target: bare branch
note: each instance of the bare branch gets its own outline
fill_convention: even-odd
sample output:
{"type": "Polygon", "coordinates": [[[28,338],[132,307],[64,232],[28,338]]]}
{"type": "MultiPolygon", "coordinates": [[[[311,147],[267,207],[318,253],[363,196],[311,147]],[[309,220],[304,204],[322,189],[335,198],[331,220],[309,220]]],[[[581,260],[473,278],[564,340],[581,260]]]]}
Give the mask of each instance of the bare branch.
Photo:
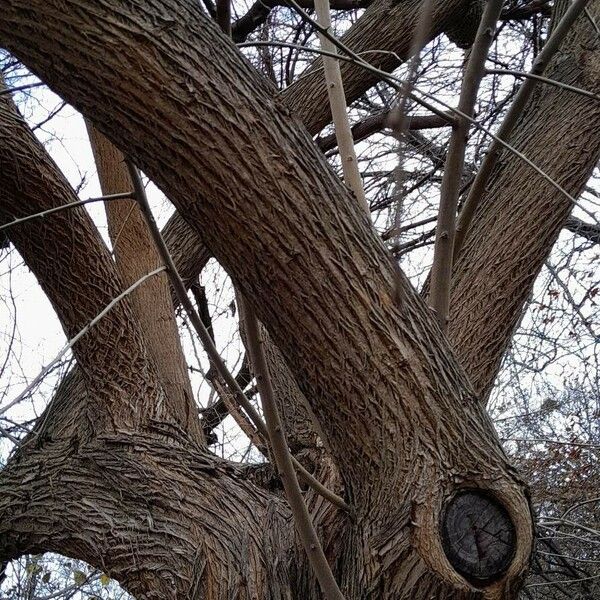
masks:
{"type": "Polygon", "coordinates": [[[242,297],[238,295],[245,318],[249,352],[256,375],[258,387],[260,392],[267,429],[276,464],[283,481],[286,496],[293,514],[297,529],[311,564],[321,586],[325,598],[332,600],[345,600],[332,573],[313,525],[300,489],[285,436],[285,432],[277,409],[268,368],[259,332],[257,319],[251,308],[244,302],[242,297]]]}
{"type": "MultiPolygon", "coordinates": [[[[449,315],[449,307],[456,214],[464,164],[464,160],[470,126],[470,122],[461,115],[455,121],[450,140],[441,187],[439,212],[437,222],[433,264],[431,272],[431,287],[429,302],[443,331],[446,331],[449,315]]],[[[479,87],[485,73],[485,62],[496,31],[496,25],[504,0],[489,0],[486,5],[467,64],[464,74],[458,106],[458,110],[469,117],[473,117],[479,87]]]]}

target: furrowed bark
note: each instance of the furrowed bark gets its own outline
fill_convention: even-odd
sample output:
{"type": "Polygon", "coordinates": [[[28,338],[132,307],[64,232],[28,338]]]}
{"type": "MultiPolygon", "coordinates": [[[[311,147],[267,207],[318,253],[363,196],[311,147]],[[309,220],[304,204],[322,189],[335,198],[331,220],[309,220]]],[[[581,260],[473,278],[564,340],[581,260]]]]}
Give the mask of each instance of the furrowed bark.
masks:
{"type": "MultiPolygon", "coordinates": [[[[54,551],[85,560],[117,579],[139,598],[171,599],[201,597],[211,599],[288,597],[288,583],[293,574],[302,584],[299,598],[313,585],[296,543],[287,508],[278,497],[249,482],[245,470],[208,454],[178,420],[167,413],[170,406],[145,355],[142,336],[126,299],[116,307],[73,348],[79,364],[63,381],[52,402],[0,474],[0,555],[4,561],[28,553],[54,551]]],[[[121,285],[109,253],[84,209],[70,209],[38,222],[31,222],[9,229],[11,239],[39,280],[57,310],[68,336],[74,333],[120,292],[121,285]]],[[[0,218],[2,222],[74,200],[74,193],[6,96],[0,96],[0,218]]]]}
{"type": "MultiPolygon", "coordinates": [[[[11,240],[35,275],[54,308],[68,339],[76,334],[123,290],[108,251],[85,209],[80,207],[54,214],[43,221],[32,221],[10,228],[8,232],[11,240]]],[[[88,416],[97,427],[134,427],[149,418],[164,418],[169,412],[169,406],[153,366],[148,360],[139,329],[126,299],[120,303],[72,348],[90,394],[94,396],[96,405],[88,416]],[[115,388],[120,389],[120,401],[115,400],[115,388]]],[[[77,197],[56,166],[17,112],[9,96],[3,94],[0,98],[0,220],[5,223],[52,207],[76,201],[77,197]]]]}
{"type": "MultiPolygon", "coordinates": [[[[448,336],[482,401],[487,399],[505,352],[536,278],[573,207],[570,201],[534,173],[519,159],[504,151],[477,208],[463,249],[454,268],[448,336]]],[[[551,176],[575,198],[580,194],[600,156],[600,102],[569,91],[539,83],[534,98],[530,100],[509,142],[551,176]]],[[[582,15],[545,72],[546,76],[596,93],[600,93],[600,54],[597,35],[586,17],[582,15]]],[[[600,2],[595,0],[588,6],[593,15],[600,16],[600,2]]]]}
{"type": "MultiPolygon", "coordinates": [[[[163,272],[136,290],[131,297],[131,304],[140,325],[148,351],[155,363],[162,386],[175,413],[185,416],[184,429],[201,439],[201,430],[180,339],[171,296],[168,276],[163,272]]],[[[162,264],[136,200],[119,200],[105,203],[109,234],[115,255],[117,266],[126,287],[132,284],[145,274],[157,268],[162,264]]],[[[108,195],[132,190],[133,186],[127,170],[124,155],[87,121],[87,127],[103,195],[108,195]]]]}
{"type": "MultiPolygon", "coordinates": [[[[376,0],[340,40],[358,54],[365,53],[364,58],[380,70],[392,71],[410,56],[413,34],[419,24],[421,0],[407,0],[400,2],[393,0],[376,0]]],[[[317,59],[299,79],[281,93],[281,97],[295,114],[299,116],[310,133],[314,135],[331,121],[331,113],[327,98],[327,91],[322,84],[322,59],[317,59]]],[[[473,42],[481,12],[481,4],[476,0],[447,0],[435,3],[426,37],[427,43],[445,31],[463,47],[467,47],[473,42]]],[[[347,104],[352,103],[380,80],[379,76],[354,64],[341,61],[340,66],[347,104]]]]}
{"type": "Polygon", "coordinates": [[[294,534],[288,510],[282,500],[250,483],[241,469],[206,453],[181,432],[158,429],[154,431],[102,435],[79,446],[74,437],[47,441],[41,449],[30,447],[26,454],[4,469],[0,478],[0,556],[10,559],[26,553],[54,551],[87,561],[119,581],[137,598],[176,600],[183,598],[203,598],[210,600],[261,598],[289,598],[288,580],[305,568],[302,557],[294,554],[294,534]]]}
{"type": "MultiPolygon", "coordinates": [[[[271,339],[269,334],[263,324],[259,322],[259,330],[269,369],[271,384],[273,388],[278,410],[286,432],[287,440],[290,448],[294,454],[300,453],[304,450],[316,450],[322,441],[326,446],[326,439],[324,434],[312,412],[310,406],[295,380],[280,351],[271,339]]],[[[246,332],[246,324],[243,311],[239,311],[240,324],[240,334],[248,355],[248,346],[246,332]]],[[[302,457],[307,461],[315,460],[316,456],[311,452],[308,456],[303,452],[302,457]]],[[[236,297],[237,303],[241,304],[239,293],[236,297]]]]}
{"type": "MultiPolygon", "coordinates": [[[[211,253],[204,243],[200,234],[188,225],[178,212],[175,212],[161,231],[163,236],[183,281],[188,289],[197,279],[211,257],[211,253]]],[[[176,297],[172,295],[173,306],[178,307],[178,302],[176,297]]]]}
{"type": "Polygon", "coordinates": [[[0,17],[0,41],[88,117],[162,188],[191,226],[196,228],[262,320],[285,357],[326,434],[357,515],[344,537],[342,588],[348,598],[513,598],[531,549],[532,525],[524,488],[508,464],[488,420],[428,310],[405,278],[397,275],[379,239],[345,187],[333,174],[310,138],[271,95],[270,88],[240,57],[237,51],[191,1],[171,0],[158,3],[78,0],[8,0],[0,17]],[[466,487],[480,488],[500,499],[518,532],[514,555],[506,572],[485,585],[470,583],[452,567],[442,547],[439,518],[450,495],[466,487]]]}

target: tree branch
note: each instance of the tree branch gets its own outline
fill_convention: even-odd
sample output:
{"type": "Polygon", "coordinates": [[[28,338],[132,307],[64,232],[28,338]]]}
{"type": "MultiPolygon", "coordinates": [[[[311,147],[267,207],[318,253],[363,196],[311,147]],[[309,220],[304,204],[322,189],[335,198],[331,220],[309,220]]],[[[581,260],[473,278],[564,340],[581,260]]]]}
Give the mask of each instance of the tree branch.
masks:
{"type": "MultiPolygon", "coordinates": [[[[453,254],[456,226],[456,215],[464,165],[464,161],[470,127],[470,123],[465,117],[457,116],[451,134],[440,192],[440,201],[436,232],[433,263],[431,271],[431,288],[429,296],[429,303],[433,310],[442,330],[446,331],[448,323],[453,254]]],[[[497,22],[504,0],[489,0],[486,4],[464,74],[458,105],[458,110],[469,117],[473,117],[478,90],[485,73],[485,63],[489,49],[494,39],[497,22]]]]}
{"type": "Polygon", "coordinates": [[[259,325],[256,317],[252,310],[242,299],[240,308],[244,314],[249,351],[256,376],[263,407],[267,429],[277,468],[282,478],[287,499],[293,514],[296,527],[325,597],[329,600],[345,600],[332,573],[313,525],[301,492],[285,436],[285,431],[278,412],[268,367],[259,332],[259,325]]]}

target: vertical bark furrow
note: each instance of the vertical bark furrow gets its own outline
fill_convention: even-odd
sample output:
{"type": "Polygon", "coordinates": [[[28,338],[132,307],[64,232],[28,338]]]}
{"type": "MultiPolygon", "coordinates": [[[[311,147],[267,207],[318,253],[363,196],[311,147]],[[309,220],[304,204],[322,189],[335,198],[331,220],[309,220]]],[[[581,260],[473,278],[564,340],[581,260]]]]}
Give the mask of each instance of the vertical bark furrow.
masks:
{"type": "MultiPolygon", "coordinates": [[[[198,415],[188,374],[171,297],[169,281],[166,273],[161,273],[135,290],[130,297],[132,307],[141,329],[148,353],[154,361],[172,413],[177,414],[186,431],[198,439],[202,438],[198,415]]],[[[109,234],[116,260],[117,267],[125,287],[129,287],[146,274],[158,268],[162,263],[138,204],[135,200],[118,200],[105,203],[109,234]]],[[[87,121],[87,127],[103,195],[110,195],[133,190],[124,155],[87,121]]]]}

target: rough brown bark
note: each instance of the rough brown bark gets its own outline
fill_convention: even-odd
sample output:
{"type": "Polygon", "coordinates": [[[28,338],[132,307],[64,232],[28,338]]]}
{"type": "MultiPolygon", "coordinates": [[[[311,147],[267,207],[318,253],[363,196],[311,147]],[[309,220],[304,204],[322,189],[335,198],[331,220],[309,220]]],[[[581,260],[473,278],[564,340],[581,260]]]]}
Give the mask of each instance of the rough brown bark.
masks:
{"type": "MultiPolygon", "coordinates": [[[[36,276],[57,314],[68,339],[76,334],[124,289],[109,253],[86,211],[81,207],[57,213],[45,220],[29,222],[9,229],[10,238],[36,276]]],[[[93,335],[86,335],[74,345],[73,350],[90,395],[95,398],[86,417],[95,427],[133,427],[150,418],[164,418],[169,412],[169,407],[153,366],[148,360],[142,338],[128,301],[124,300],[115,306],[110,319],[102,319],[93,329],[93,335]],[[121,402],[115,403],[115,386],[120,389],[121,402]]],[[[17,112],[8,95],[0,95],[0,170],[2,178],[0,189],[0,218],[3,223],[50,208],[53,202],[64,204],[75,202],[77,197],[56,166],[17,112]],[[24,176],[24,165],[31,165],[24,176]]]]}
{"type": "Polygon", "coordinates": [[[285,502],[248,481],[242,469],[206,453],[180,431],[159,430],[101,435],[76,447],[73,437],[48,441],[40,448],[31,447],[2,471],[0,482],[0,552],[5,559],[28,553],[53,551],[86,560],[121,582],[135,597],[159,600],[179,600],[183,598],[229,599],[272,598],[290,598],[289,581],[305,567],[301,556],[294,556],[294,536],[285,502]]]}
{"type": "MultiPolygon", "coordinates": [[[[264,325],[259,323],[260,336],[269,369],[270,376],[278,411],[286,432],[289,446],[294,454],[307,449],[317,449],[319,441],[326,442],[325,437],[306,399],[300,390],[280,351],[272,341],[264,325]]],[[[240,331],[242,340],[249,357],[248,339],[247,341],[245,314],[240,310],[240,331]]],[[[239,294],[235,294],[238,305],[242,304],[239,294]]],[[[251,360],[250,360],[251,371],[256,372],[251,360]]]]}
{"type": "MultiPolygon", "coordinates": [[[[428,311],[406,279],[398,278],[377,236],[347,190],[332,173],[309,137],[290,116],[289,110],[273,100],[269,89],[192,2],[172,0],[161,3],[76,0],[9,0],[0,18],[0,40],[87,116],[162,187],[191,225],[197,229],[261,318],[292,369],[327,436],[356,514],[354,522],[339,533],[345,543],[336,568],[347,598],[491,598],[512,598],[528,560],[532,537],[531,519],[524,488],[509,466],[489,422],[428,311]],[[515,557],[508,571],[498,582],[478,591],[449,566],[441,545],[438,519],[445,500],[460,487],[480,487],[499,497],[519,532],[515,557]]],[[[225,583],[206,574],[219,598],[225,583]]]]}
{"type": "MultiPolygon", "coordinates": [[[[197,413],[180,339],[171,296],[167,273],[161,273],[131,293],[131,304],[140,325],[148,351],[155,363],[162,386],[175,412],[186,416],[185,430],[197,436],[201,436],[197,413]]],[[[105,202],[109,234],[115,255],[117,267],[127,288],[146,274],[161,266],[161,261],[136,200],[122,200],[105,202]]],[[[87,127],[103,195],[115,194],[133,189],[123,154],[87,121],[87,127]]]]}
{"type": "MultiPolygon", "coordinates": [[[[450,305],[451,313],[448,337],[481,398],[485,400],[491,389],[502,359],[536,278],[573,207],[569,200],[537,175],[520,159],[504,151],[477,209],[466,244],[454,268],[450,305]]],[[[540,83],[535,96],[525,110],[509,142],[542,169],[575,198],[580,194],[600,155],[600,105],[597,101],[569,91],[540,83]]],[[[597,34],[586,17],[582,16],[545,72],[547,77],[594,92],[600,93],[600,53],[597,34]]],[[[594,0],[589,8],[597,19],[600,14],[600,2],[594,0]]]]}
{"type": "MultiPolygon", "coordinates": [[[[0,554],[5,560],[25,554],[52,551],[87,560],[125,584],[139,598],[172,599],[198,597],[210,599],[289,597],[288,582],[294,576],[305,583],[301,593],[311,589],[311,578],[306,573],[302,555],[298,555],[287,509],[277,495],[253,483],[244,469],[217,459],[198,444],[193,432],[163,392],[153,363],[146,356],[143,338],[128,302],[125,298],[73,347],[78,366],[62,381],[59,392],[0,475],[0,554]]],[[[10,228],[10,237],[54,305],[68,336],[72,336],[119,293],[123,287],[108,251],[84,209],[61,211],[42,221],[35,221],[10,228]]],[[[0,223],[77,200],[74,192],[14,108],[8,95],[0,95],[0,223]]]]}

